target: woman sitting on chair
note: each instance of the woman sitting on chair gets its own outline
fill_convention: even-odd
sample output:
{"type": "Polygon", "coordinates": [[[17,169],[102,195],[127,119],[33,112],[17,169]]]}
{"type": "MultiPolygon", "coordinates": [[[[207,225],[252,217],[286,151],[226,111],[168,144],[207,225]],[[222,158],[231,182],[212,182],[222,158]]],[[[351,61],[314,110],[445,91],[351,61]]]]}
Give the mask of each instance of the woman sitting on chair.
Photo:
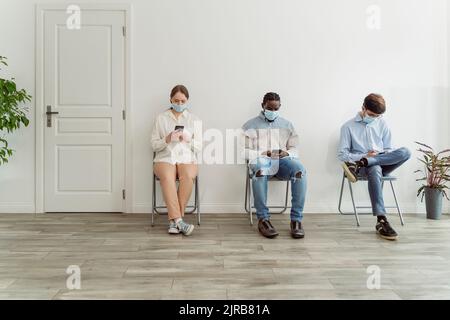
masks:
{"type": "Polygon", "coordinates": [[[167,207],[169,223],[168,234],[175,234],[181,233],[187,236],[192,233],[194,226],[183,221],[186,206],[189,200],[193,186],[194,181],[198,172],[196,155],[201,149],[202,145],[201,136],[201,121],[189,111],[188,103],[189,95],[187,88],[182,85],[177,85],[172,90],[170,94],[170,108],[156,117],[151,139],[153,151],[156,153],[154,160],[154,173],[159,178],[165,203],[167,207]],[[177,192],[176,179],[179,178],[179,187],[177,192]]]}

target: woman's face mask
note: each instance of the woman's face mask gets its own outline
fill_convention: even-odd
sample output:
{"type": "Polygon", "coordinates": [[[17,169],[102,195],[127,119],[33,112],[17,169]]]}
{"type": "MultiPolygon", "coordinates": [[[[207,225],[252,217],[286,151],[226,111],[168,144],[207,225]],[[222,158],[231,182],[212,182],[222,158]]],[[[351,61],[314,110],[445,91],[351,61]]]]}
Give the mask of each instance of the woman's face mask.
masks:
{"type": "Polygon", "coordinates": [[[171,106],[171,108],[175,110],[175,111],[180,113],[187,109],[187,103],[181,104],[180,105],[178,104],[172,103],[171,106]]]}

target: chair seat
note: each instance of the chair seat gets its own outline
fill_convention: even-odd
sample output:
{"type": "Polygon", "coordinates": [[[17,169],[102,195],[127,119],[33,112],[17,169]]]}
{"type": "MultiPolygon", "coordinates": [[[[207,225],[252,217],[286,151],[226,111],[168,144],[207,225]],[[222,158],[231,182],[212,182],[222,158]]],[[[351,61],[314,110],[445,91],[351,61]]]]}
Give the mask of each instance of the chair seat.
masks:
{"type": "Polygon", "coordinates": [[[290,179],[281,179],[274,176],[270,178],[269,177],[269,181],[290,181],[290,179]]]}
{"type": "MultiPolygon", "coordinates": [[[[281,179],[275,176],[273,176],[269,178],[268,181],[284,181],[286,182],[291,180],[289,179],[281,179]]],[[[249,174],[249,178],[251,179],[252,178],[249,174]]]]}
{"type": "MultiPolygon", "coordinates": [[[[382,181],[396,181],[397,179],[397,177],[391,176],[383,176],[382,179],[382,181]]],[[[368,177],[362,176],[358,176],[358,180],[361,181],[367,181],[368,179],[368,177]]]]}
{"type": "MultiPolygon", "coordinates": [[[[156,181],[160,181],[159,177],[155,175],[155,179],[156,181]]],[[[176,181],[179,181],[179,179],[177,176],[176,181]]]]}

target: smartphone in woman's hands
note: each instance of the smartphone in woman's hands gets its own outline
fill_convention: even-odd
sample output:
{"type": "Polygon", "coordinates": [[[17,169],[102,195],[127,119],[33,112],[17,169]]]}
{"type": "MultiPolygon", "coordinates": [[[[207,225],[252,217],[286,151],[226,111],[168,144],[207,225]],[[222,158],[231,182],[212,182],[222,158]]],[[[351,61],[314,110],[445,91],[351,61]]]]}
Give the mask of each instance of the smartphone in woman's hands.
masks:
{"type": "Polygon", "coordinates": [[[176,125],[174,131],[171,132],[170,136],[171,138],[169,139],[173,142],[178,142],[182,140],[182,137],[184,126],[180,125],[176,125]]]}

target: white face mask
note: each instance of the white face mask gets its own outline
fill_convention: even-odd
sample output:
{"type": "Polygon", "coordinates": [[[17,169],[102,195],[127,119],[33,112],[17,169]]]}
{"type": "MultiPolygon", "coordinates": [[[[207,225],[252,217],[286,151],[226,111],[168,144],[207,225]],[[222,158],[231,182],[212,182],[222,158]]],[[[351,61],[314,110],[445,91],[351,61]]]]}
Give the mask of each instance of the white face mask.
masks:
{"type": "Polygon", "coordinates": [[[264,113],[265,116],[268,120],[273,121],[277,118],[278,118],[279,114],[279,111],[266,110],[265,108],[264,113]]]}
{"type": "Polygon", "coordinates": [[[362,118],[362,121],[367,124],[371,124],[372,123],[382,117],[381,116],[381,115],[377,117],[375,117],[371,116],[366,113],[366,110],[364,110],[362,118]]]}
{"type": "Polygon", "coordinates": [[[172,102],[171,106],[175,111],[180,113],[187,109],[187,103],[180,105],[173,103],[172,102]]]}
{"type": "Polygon", "coordinates": [[[362,121],[367,124],[370,124],[377,120],[377,118],[366,115],[366,116],[363,117],[362,121]]]}

